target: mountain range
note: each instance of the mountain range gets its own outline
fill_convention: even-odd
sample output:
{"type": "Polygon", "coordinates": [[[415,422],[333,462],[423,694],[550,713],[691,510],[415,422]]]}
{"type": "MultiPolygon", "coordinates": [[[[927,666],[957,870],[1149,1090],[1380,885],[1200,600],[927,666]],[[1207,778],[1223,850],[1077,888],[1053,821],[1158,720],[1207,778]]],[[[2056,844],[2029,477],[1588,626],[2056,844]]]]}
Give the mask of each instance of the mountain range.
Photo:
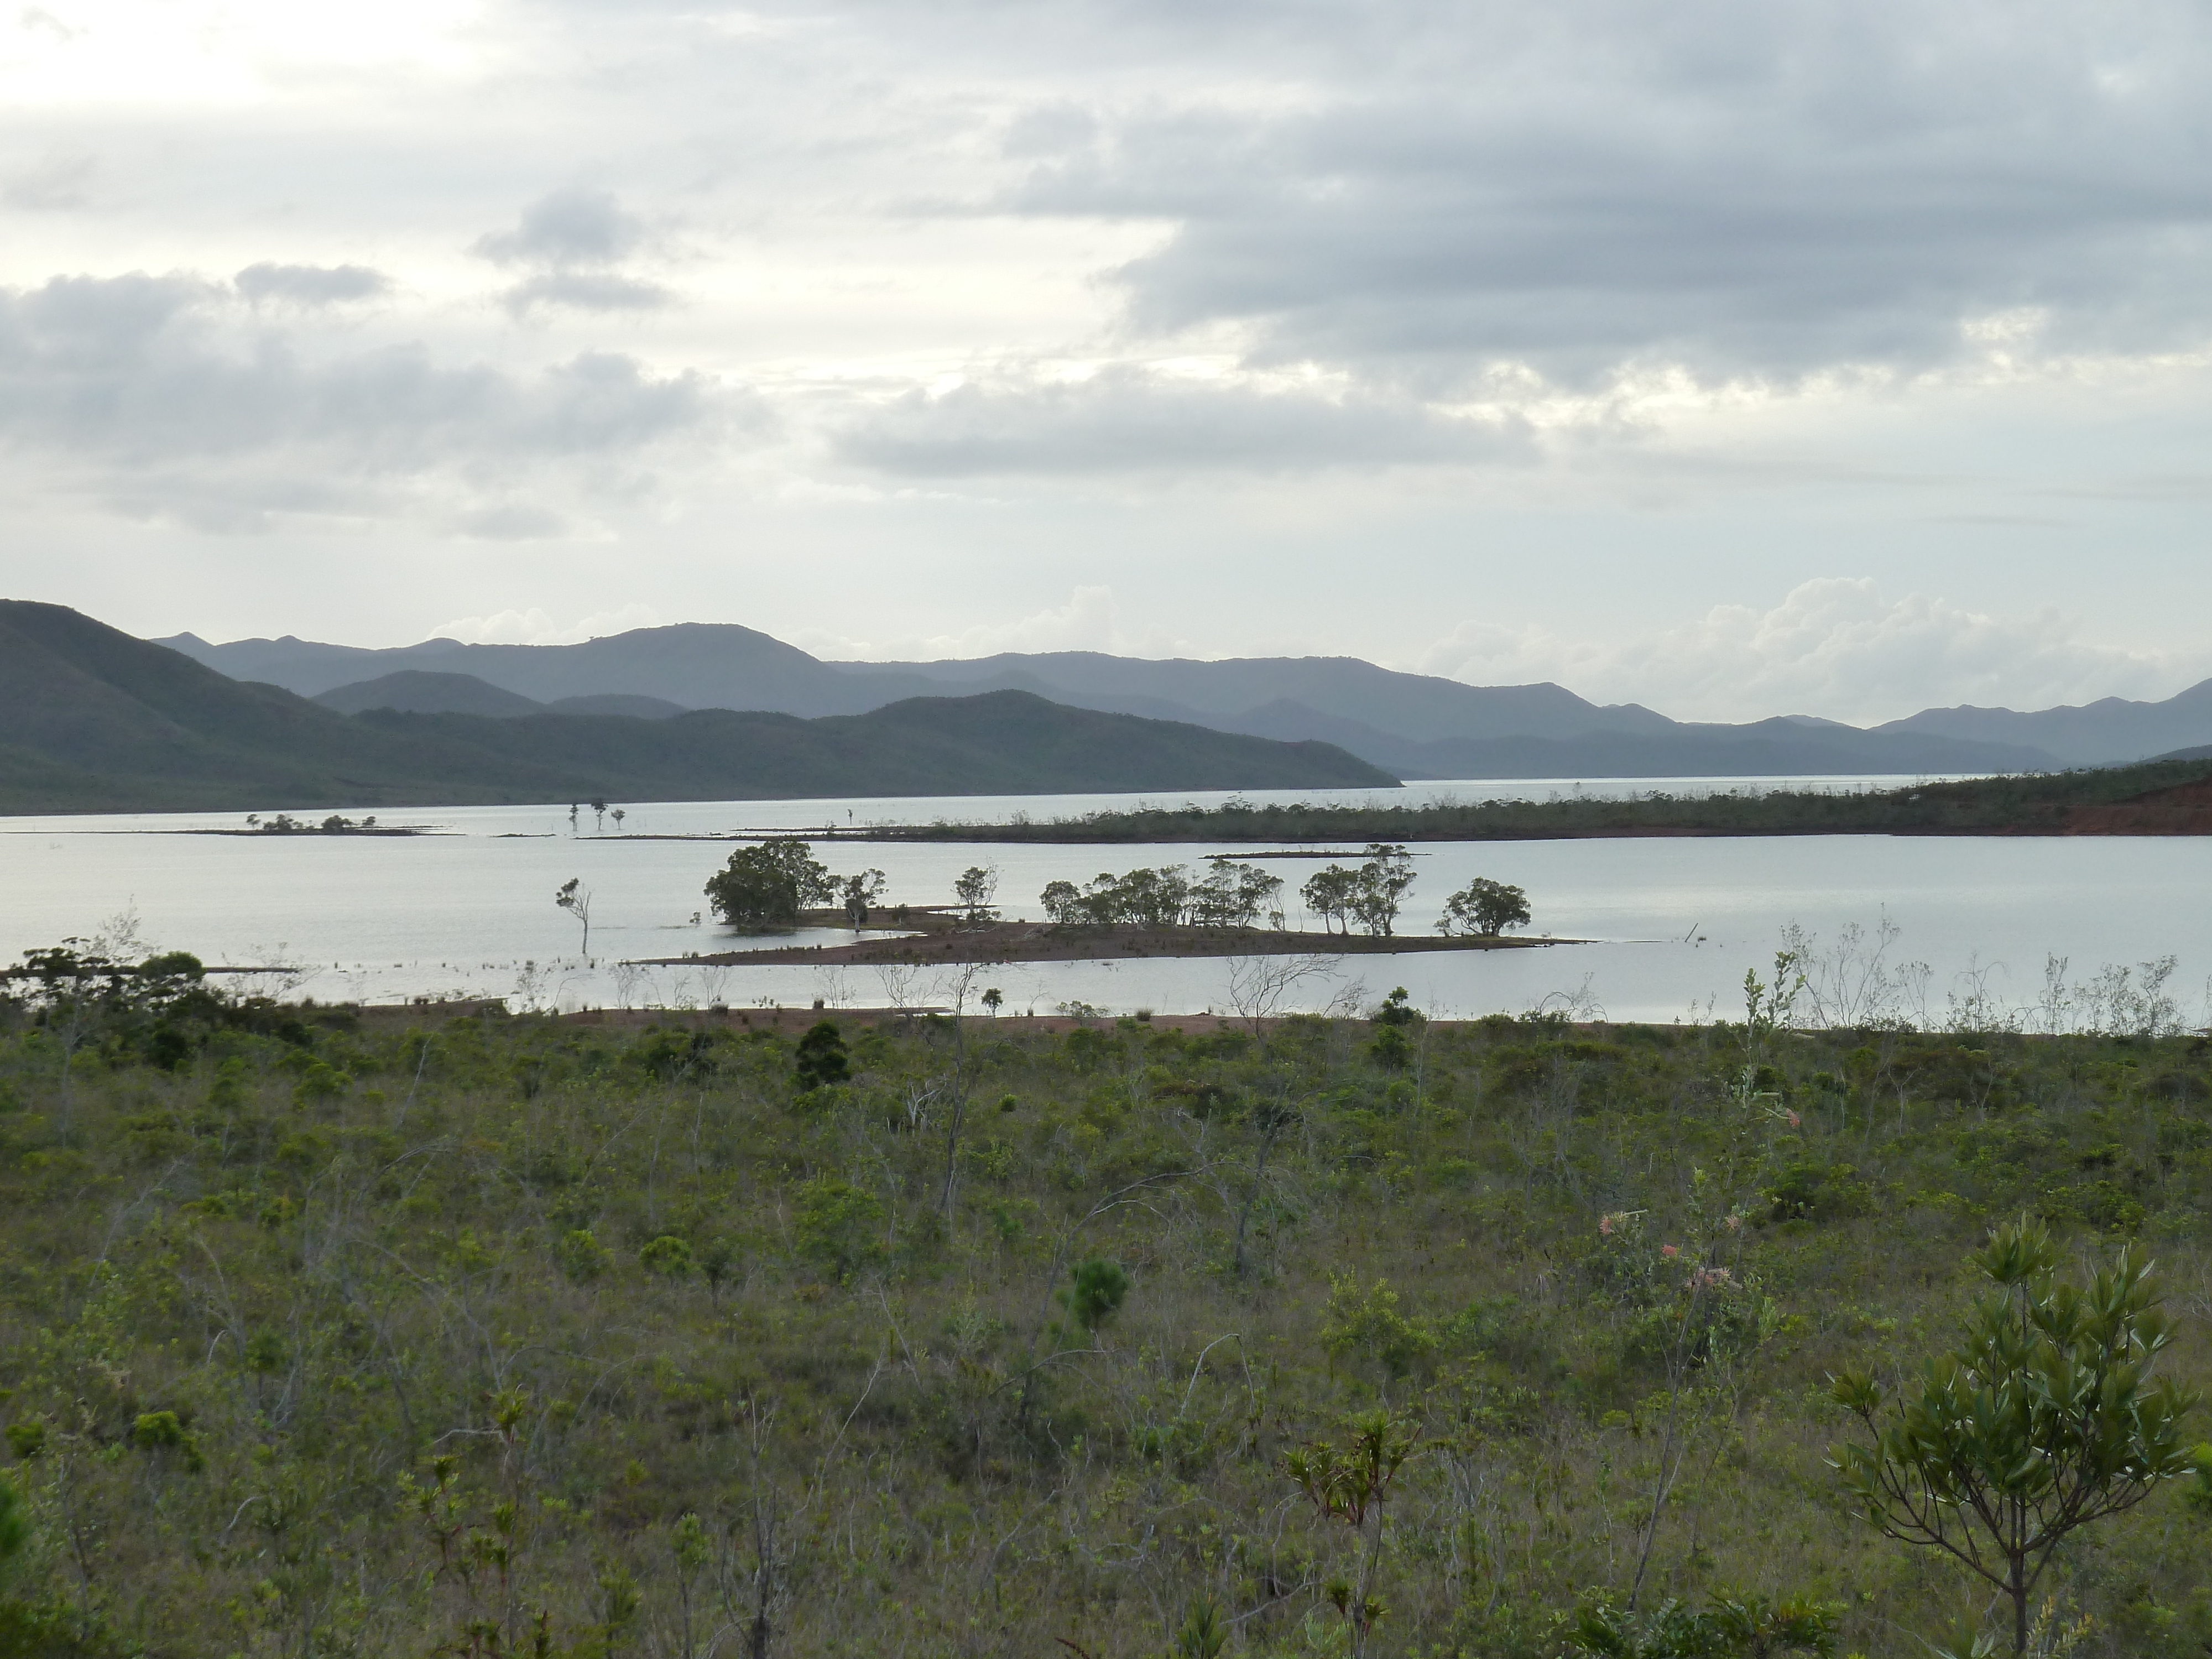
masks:
{"type": "Polygon", "coordinates": [[[640,629],[561,647],[468,644],[441,639],[383,650],[279,638],[212,644],[188,633],[158,641],[238,679],[267,681],[349,711],[383,706],[422,713],[623,712],[642,714],[715,708],[820,716],[859,714],[908,698],[1021,690],[1065,706],[1157,719],[1280,741],[1325,741],[1402,778],[1778,775],[2017,771],[2124,763],[2212,740],[2212,680],[2158,703],[2119,700],[2033,712],[1968,708],[1931,709],[1867,729],[1796,715],[1739,724],[1679,722],[1636,703],[1596,705],[1554,684],[1481,687],[1337,657],[1152,660],[1085,652],[1017,653],[932,662],[830,662],[742,625],[696,623],[640,629]]]}
{"type": "Polygon", "coordinates": [[[64,606],[0,600],[0,812],[307,808],[575,800],[737,799],[748,798],[1395,787],[1390,775],[1322,742],[1289,743],[1120,714],[1069,708],[1019,690],[903,698],[860,713],[809,718],[771,711],[605,712],[597,699],[554,713],[476,680],[443,691],[479,702],[470,712],[404,712],[380,704],[349,714],[274,684],[238,681],[163,645],[136,639],[64,606]]]}

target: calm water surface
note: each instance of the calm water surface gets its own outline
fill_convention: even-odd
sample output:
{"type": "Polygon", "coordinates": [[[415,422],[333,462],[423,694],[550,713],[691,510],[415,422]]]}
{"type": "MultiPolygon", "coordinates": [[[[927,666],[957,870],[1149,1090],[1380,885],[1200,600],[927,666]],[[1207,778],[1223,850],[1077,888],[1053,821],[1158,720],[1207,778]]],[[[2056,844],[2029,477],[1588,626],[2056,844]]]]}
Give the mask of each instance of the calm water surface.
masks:
{"type": "MultiPolygon", "coordinates": [[[[211,963],[290,964],[302,971],[291,994],[333,1000],[489,993],[564,1006],[827,1001],[831,1006],[934,1000],[945,988],[868,969],[623,969],[621,960],[729,948],[733,938],[699,913],[702,884],[730,853],[726,843],[635,838],[878,822],[1051,816],[1200,795],[652,804],[629,807],[623,839],[597,836],[588,808],[573,835],[562,806],[433,809],[380,815],[445,832],[413,838],[210,836],[174,832],[239,823],[238,814],[0,819],[0,955],[13,956],[132,912],[149,945],[192,950],[211,963]],[[590,962],[574,921],[551,902],[556,888],[579,876],[595,894],[590,962]]],[[[1402,933],[1430,933],[1444,896],[1479,874],[1524,886],[1540,932],[1597,942],[1528,951],[1352,957],[1301,982],[1285,1005],[1311,1008],[1376,996],[1400,983],[1432,1012],[1515,1012],[1574,996],[1615,1018],[1664,1020],[1739,1006],[1745,969],[1766,970],[1787,923],[1828,940],[1854,921],[1869,929],[1885,915],[1901,930],[1890,958],[1925,962],[1928,1014],[1976,980],[2000,1002],[2033,1003],[2051,956],[2067,957],[2072,978],[2173,954],[2181,963],[2171,983],[2186,1020],[2203,1021],[2212,910],[2212,842],[2195,839],[1900,838],[1849,836],[1420,845],[1402,933]]],[[[1079,847],[817,843],[832,869],[883,868],[894,901],[948,902],[953,878],[972,863],[996,863],[1006,910],[1032,917],[1043,884],[1149,864],[1200,862],[1205,845],[1079,847]]],[[[1228,964],[1214,960],[1036,964],[991,969],[1012,1010],[1079,1000],[1116,1012],[1229,1008],[1228,964]]],[[[1358,791],[1245,798],[1361,800],[1711,791],[1729,781],[1425,783],[1375,796],[1358,791]]],[[[1881,787],[1899,779],[1790,780],[1784,787],[1881,787]]],[[[1270,861],[1293,891],[1317,862],[1270,861]]]]}

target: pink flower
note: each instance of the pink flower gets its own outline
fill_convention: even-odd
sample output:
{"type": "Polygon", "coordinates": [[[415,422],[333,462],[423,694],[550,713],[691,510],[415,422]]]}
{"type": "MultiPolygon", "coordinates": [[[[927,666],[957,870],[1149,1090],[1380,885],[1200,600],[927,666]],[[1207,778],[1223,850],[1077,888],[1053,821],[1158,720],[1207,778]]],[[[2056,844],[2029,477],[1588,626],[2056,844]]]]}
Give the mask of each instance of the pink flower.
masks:
{"type": "Polygon", "coordinates": [[[1613,1230],[1613,1217],[1610,1214],[1601,1216],[1599,1224],[1600,1235],[1609,1237],[1613,1230]]]}
{"type": "Polygon", "coordinates": [[[1801,1118],[1799,1113],[1793,1109],[1786,1112],[1787,1121],[1791,1128],[1797,1128],[1801,1123],[1801,1118]]]}
{"type": "Polygon", "coordinates": [[[1740,1230],[1742,1221],[1742,1218],[1740,1214],[1731,1213],[1726,1218],[1726,1224],[1731,1231],[1740,1230]]]}
{"type": "Polygon", "coordinates": [[[1662,1245],[1662,1253],[1663,1256],[1671,1259],[1676,1257],[1679,1254],[1679,1248],[1672,1243],[1662,1245]]]}

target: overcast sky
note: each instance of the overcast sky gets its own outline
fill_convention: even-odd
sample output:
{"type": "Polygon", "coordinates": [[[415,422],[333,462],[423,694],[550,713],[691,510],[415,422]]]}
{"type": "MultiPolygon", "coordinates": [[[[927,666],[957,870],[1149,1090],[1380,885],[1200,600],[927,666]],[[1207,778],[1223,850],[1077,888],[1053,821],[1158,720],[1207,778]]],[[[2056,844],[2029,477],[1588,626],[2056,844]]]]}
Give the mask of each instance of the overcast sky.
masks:
{"type": "Polygon", "coordinates": [[[1888,717],[1928,704],[2162,696],[2212,672],[2212,14],[2200,3],[1739,0],[1145,0],[767,3],[34,0],[0,29],[0,589],[76,605],[142,635],[559,640],[661,621],[738,621],[835,657],[1085,647],[1152,654],[1343,653],[1487,684],[1543,678],[1686,717],[1888,717]]]}

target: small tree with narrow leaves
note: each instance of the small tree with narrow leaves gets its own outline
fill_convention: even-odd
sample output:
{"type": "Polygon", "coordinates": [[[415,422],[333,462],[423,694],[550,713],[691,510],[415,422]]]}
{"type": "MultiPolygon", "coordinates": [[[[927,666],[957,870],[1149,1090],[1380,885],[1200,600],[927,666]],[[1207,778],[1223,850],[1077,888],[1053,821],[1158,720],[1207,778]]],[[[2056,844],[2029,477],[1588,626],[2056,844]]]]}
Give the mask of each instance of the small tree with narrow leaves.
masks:
{"type": "Polygon", "coordinates": [[[1996,1287],[1978,1304],[1956,1347],[1931,1359],[1892,1403],[1869,1374],[1848,1372],[1834,1380],[1833,1397],[1864,1425],[1870,1440],[1842,1447],[1831,1459],[1861,1516],[1891,1538],[1943,1551],[2002,1593],[2011,1602],[2014,1654],[2028,1651],[2030,1597],[2061,1541],[2079,1528],[2137,1505],[2160,1483],[2191,1473],[2195,1464],[2182,1425],[2200,1403],[2197,1393],[2149,1373],[2171,1336],[2149,1265],[2130,1245],[2081,1285],[2061,1279],[2047,1228],[2026,1219],[2000,1230],[1971,1258],[1996,1287]]]}

